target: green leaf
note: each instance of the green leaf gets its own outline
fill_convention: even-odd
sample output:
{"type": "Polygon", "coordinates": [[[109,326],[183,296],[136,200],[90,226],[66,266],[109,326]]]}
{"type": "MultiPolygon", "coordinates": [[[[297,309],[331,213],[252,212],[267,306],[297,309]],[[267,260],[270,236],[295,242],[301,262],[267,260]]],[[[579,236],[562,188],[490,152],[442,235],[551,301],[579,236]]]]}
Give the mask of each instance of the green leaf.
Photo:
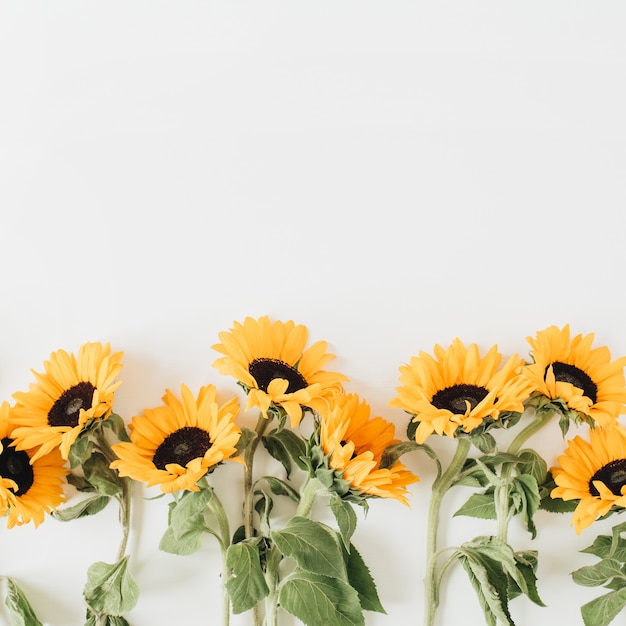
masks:
{"type": "Polygon", "coordinates": [[[511,508],[522,517],[528,531],[532,534],[532,538],[536,538],[536,528],[532,519],[540,504],[539,490],[537,482],[534,476],[530,474],[520,474],[514,478],[511,484],[510,496],[513,500],[511,508]],[[516,506],[515,495],[519,496],[519,501],[516,506]]]}
{"type": "Polygon", "coordinates": [[[520,584],[519,578],[509,578],[509,598],[511,599],[523,592],[531,601],[540,606],[546,606],[541,599],[538,593],[536,583],[537,582],[536,573],[538,562],[536,551],[522,551],[514,554],[517,569],[522,577],[524,584],[520,584]]]}
{"type": "Polygon", "coordinates": [[[495,438],[490,434],[485,432],[473,434],[471,433],[467,435],[473,445],[485,454],[489,454],[494,452],[497,448],[497,444],[495,438]]]}
{"type": "Polygon", "coordinates": [[[64,522],[95,514],[104,509],[110,500],[110,496],[96,495],[85,499],[73,506],[54,511],[50,514],[56,519],[64,522]]]}
{"type": "Polygon", "coordinates": [[[494,493],[493,489],[489,489],[483,494],[473,494],[461,508],[454,513],[454,516],[468,516],[483,519],[497,519],[496,509],[494,499],[494,493]]]}
{"type": "Polygon", "coordinates": [[[169,523],[175,536],[181,537],[189,532],[191,528],[196,528],[198,525],[198,516],[203,516],[207,508],[209,502],[213,495],[213,492],[211,488],[197,491],[185,491],[183,495],[178,499],[170,509],[169,516],[169,523]]]}
{"type": "Polygon", "coordinates": [[[618,537],[613,550],[613,540],[611,536],[603,535],[598,535],[595,539],[592,545],[580,551],[582,552],[592,554],[602,559],[607,558],[613,558],[623,563],[626,562],[626,540],[618,537]]]}
{"type": "Polygon", "coordinates": [[[176,534],[170,525],[166,530],[159,544],[159,549],[165,552],[182,556],[190,555],[196,552],[201,548],[203,535],[207,530],[204,520],[202,515],[198,514],[189,519],[186,529],[182,534],[176,534]]]}
{"type": "Polygon", "coordinates": [[[298,569],[283,580],[279,588],[279,602],[281,607],[293,615],[307,626],[364,626],[364,619],[362,610],[356,590],[343,580],[322,575],[298,569]]]}
{"type": "Polygon", "coordinates": [[[346,549],[350,549],[350,541],[353,534],[356,529],[357,521],[356,514],[351,504],[345,501],[336,493],[332,492],[330,500],[330,508],[337,522],[341,538],[346,549]]]}
{"type": "Polygon", "coordinates": [[[495,560],[487,558],[479,551],[463,547],[462,552],[458,557],[467,573],[477,595],[488,626],[496,626],[498,622],[515,626],[508,609],[508,580],[501,566],[495,560]]]}
{"type": "Polygon", "coordinates": [[[275,477],[269,476],[265,476],[264,478],[268,483],[273,494],[278,495],[283,495],[289,497],[294,503],[299,503],[300,499],[299,493],[293,488],[285,482],[275,477]]]}
{"type": "Polygon", "coordinates": [[[346,575],[344,561],[341,546],[336,532],[324,524],[299,516],[294,516],[282,530],[272,532],[271,537],[279,551],[285,556],[293,558],[301,569],[306,571],[346,580],[346,575]]]}
{"type": "Polygon", "coordinates": [[[260,531],[264,536],[268,536],[270,533],[270,517],[273,506],[273,500],[267,493],[261,490],[258,490],[253,493],[261,497],[255,502],[254,507],[258,514],[260,519],[260,531]]]}
{"type": "Polygon", "coordinates": [[[7,590],[7,595],[5,599],[5,603],[8,608],[11,619],[12,626],[42,626],[21,588],[16,584],[14,580],[10,578],[6,578],[7,590]]]}
{"type": "Polygon", "coordinates": [[[607,626],[623,609],[626,605],[626,589],[621,589],[617,591],[612,591],[589,602],[581,607],[581,613],[585,626],[607,626]]]}
{"type": "Polygon", "coordinates": [[[348,580],[351,586],[357,591],[362,609],[382,613],[386,613],[380,601],[377,591],[376,586],[369,569],[364,562],[362,557],[352,543],[348,550],[344,550],[348,580]]]}
{"type": "Polygon", "coordinates": [[[133,579],[128,569],[128,555],[113,565],[102,562],[94,563],[87,571],[87,581],[83,593],[86,603],[94,612],[114,616],[122,616],[136,606],[139,594],[139,588],[133,579]]]}
{"type": "Polygon", "coordinates": [[[596,564],[582,567],[575,571],[571,574],[573,581],[577,584],[584,586],[599,586],[603,585],[616,576],[621,578],[625,575],[623,575],[620,562],[614,559],[606,559],[602,560],[596,564]]]}
{"type": "Polygon", "coordinates": [[[288,479],[292,468],[291,457],[287,449],[281,441],[271,435],[267,435],[262,438],[263,444],[268,453],[275,459],[281,463],[285,470],[288,479]]]}
{"type": "Polygon", "coordinates": [[[98,452],[93,452],[89,458],[83,462],[83,472],[86,480],[96,488],[98,492],[104,495],[112,496],[118,494],[121,490],[118,473],[109,468],[109,464],[104,455],[98,452]]]}
{"type": "Polygon", "coordinates": [[[236,445],[237,453],[240,455],[249,447],[252,441],[256,439],[258,435],[255,431],[250,429],[244,426],[241,430],[241,434],[237,444],[236,445]]]}
{"type": "Polygon", "coordinates": [[[519,471],[534,477],[538,485],[542,485],[545,481],[547,476],[547,465],[544,459],[535,451],[531,449],[524,449],[519,453],[520,461],[519,466],[519,471]]]}
{"type": "Polygon", "coordinates": [[[231,600],[233,613],[237,614],[247,611],[253,607],[262,599],[267,596],[269,592],[261,565],[258,546],[246,541],[229,546],[226,555],[226,566],[230,569],[229,577],[225,585],[231,600]]]}
{"type": "Polygon", "coordinates": [[[94,486],[82,476],[70,473],[67,477],[68,483],[75,487],[78,491],[83,492],[95,492],[96,490],[94,486]]]}
{"type": "Polygon", "coordinates": [[[82,432],[77,438],[70,448],[68,458],[70,464],[70,468],[74,469],[75,468],[82,465],[92,454],[94,446],[93,442],[89,438],[88,433],[82,432]]]}
{"type": "Polygon", "coordinates": [[[278,430],[274,430],[270,435],[271,436],[282,444],[289,454],[294,463],[301,469],[305,471],[308,469],[307,464],[304,458],[306,455],[306,444],[305,440],[290,429],[282,429],[278,430]]]}
{"type": "Polygon", "coordinates": [[[127,432],[125,424],[123,420],[119,415],[115,413],[111,413],[107,419],[102,421],[102,425],[112,430],[116,436],[119,441],[124,442],[130,442],[131,440],[127,432]]]}

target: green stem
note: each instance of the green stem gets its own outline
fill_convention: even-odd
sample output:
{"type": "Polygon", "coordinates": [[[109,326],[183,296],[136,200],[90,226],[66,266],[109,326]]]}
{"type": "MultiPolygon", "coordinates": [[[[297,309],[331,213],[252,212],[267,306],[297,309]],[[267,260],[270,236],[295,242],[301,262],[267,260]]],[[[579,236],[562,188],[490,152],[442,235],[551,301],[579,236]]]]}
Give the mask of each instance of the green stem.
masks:
{"type": "MultiPolygon", "coordinates": [[[[516,463],[503,463],[501,477],[502,481],[501,486],[497,488],[495,494],[496,514],[498,522],[498,539],[508,544],[508,531],[509,523],[513,516],[509,507],[509,487],[511,475],[516,463]]],[[[552,409],[541,409],[536,412],[534,418],[515,437],[507,449],[507,453],[516,456],[528,439],[544,427],[551,419],[554,413],[552,409]]]]}
{"type": "MultiPolygon", "coordinates": [[[[258,419],[255,430],[256,436],[247,447],[244,452],[244,493],[243,512],[245,537],[248,539],[255,535],[254,520],[254,507],[253,498],[254,494],[253,485],[253,471],[254,457],[258,446],[269,422],[269,418],[266,418],[261,414],[258,419]]],[[[261,619],[259,611],[259,606],[257,603],[252,609],[254,626],[261,626],[261,619]]]]}
{"type": "Polygon", "coordinates": [[[304,484],[300,489],[300,501],[295,513],[296,516],[308,517],[315,502],[318,493],[326,488],[318,481],[320,480],[307,478],[306,482],[304,484]]]}
{"type": "Polygon", "coordinates": [[[265,600],[265,606],[266,610],[265,615],[264,626],[278,626],[278,585],[279,579],[278,570],[278,566],[281,560],[281,555],[274,545],[267,554],[265,577],[269,592],[265,600]]]}
{"type": "Polygon", "coordinates": [[[457,439],[457,446],[454,456],[445,472],[434,481],[429,505],[426,554],[427,571],[424,581],[424,626],[433,626],[438,602],[437,571],[437,543],[441,504],[445,494],[460,475],[461,470],[469,452],[471,443],[469,439],[465,437],[457,439]]]}
{"type": "Polygon", "coordinates": [[[223,598],[222,615],[222,626],[229,626],[230,620],[230,598],[226,588],[226,583],[231,575],[226,563],[227,551],[230,544],[230,528],[227,515],[221,501],[213,489],[213,494],[208,504],[207,508],[215,517],[218,523],[222,561],[222,574],[221,581],[223,598]]]}

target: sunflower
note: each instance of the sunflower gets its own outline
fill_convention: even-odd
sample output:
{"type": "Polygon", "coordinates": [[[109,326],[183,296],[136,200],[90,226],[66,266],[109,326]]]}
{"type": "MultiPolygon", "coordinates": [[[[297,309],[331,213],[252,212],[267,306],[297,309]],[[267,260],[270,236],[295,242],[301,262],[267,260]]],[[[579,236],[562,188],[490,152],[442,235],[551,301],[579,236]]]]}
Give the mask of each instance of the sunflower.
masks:
{"type": "Polygon", "coordinates": [[[268,316],[257,319],[247,317],[243,324],[236,322],[230,332],[222,332],[218,335],[222,343],[212,346],[216,351],[224,355],[212,364],[223,374],[234,376],[248,393],[246,410],[257,406],[265,418],[271,407],[281,407],[289,417],[294,427],[300,422],[304,407],[320,412],[334,394],[342,390],[342,383],[348,379],[340,373],[324,371],[320,369],[335,356],[327,353],[327,342],[319,341],[307,348],[308,330],[304,325],[295,325],[293,321],[281,322],[271,322],[268,316]]]}
{"type": "Polygon", "coordinates": [[[164,494],[182,490],[198,491],[197,481],[225,460],[241,461],[240,457],[234,456],[241,432],[234,420],[239,411],[239,401],[235,398],[218,407],[215,387],[211,385],[202,387],[196,399],[189,388],[182,384],[180,401],[168,389],[163,397],[163,406],[145,410],[144,415],[133,417],[129,427],[131,442],[124,442],[112,446],[119,459],[112,463],[111,467],[117,470],[120,476],[129,476],[138,481],[146,482],[148,487],[158,484],[164,494]]]}
{"type": "Polygon", "coordinates": [[[13,413],[17,427],[14,434],[18,451],[40,446],[33,459],[47,454],[58,446],[63,458],[67,460],[70,448],[84,428],[93,419],[107,419],[112,410],[115,391],[122,381],[114,381],[122,367],[122,352],[111,354],[109,344],[87,343],[81,346],[77,356],[60,350],[51,354],[49,361],[44,362],[45,373],[32,372],[38,382],[30,384],[28,392],[16,392],[13,396],[16,402],[13,413]]]}
{"type": "Polygon", "coordinates": [[[420,423],[415,432],[415,440],[421,444],[434,432],[454,437],[461,432],[469,433],[484,424],[496,422],[504,412],[524,412],[523,402],[529,396],[529,383],[517,374],[524,361],[515,355],[509,358],[502,368],[498,369],[503,357],[494,345],[482,359],[476,343],[467,347],[457,338],[447,350],[438,345],[434,347],[435,358],[421,350],[418,357],[412,357],[409,365],[400,366],[402,386],[397,388],[398,396],[390,402],[391,406],[403,409],[414,416],[412,421],[420,423]]]}
{"type": "Polygon", "coordinates": [[[592,349],[593,333],[584,336],[580,333],[571,339],[569,324],[562,329],[554,326],[538,332],[536,338],[527,338],[531,346],[531,352],[534,362],[523,369],[522,374],[531,381],[536,394],[551,399],[561,399],[569,409],[577,412],[604,426],[611,422],[625,410],[626,396],[626,383],[623,369],[626,364],[626,356],[611,362],[610,350],[605,346],[592,349]]]}
{"type": "Polygon", "coordinates": [[[551,497],[566,500],[580,500],[571,519],[578,535],[598,518],[606,514],[614,507],[626,508],[626,430],[616,421],[603,428],[597,427],[589,430],[589,442],[579,436],[570,440],[564,454],[557,458],[559,466],[550,469],[557,487],[551,491],[551,497]]]}
{"type": "Polygon", "coordinates": [[[0,404],[0,515],[8,514],[7,526],[10,528],[33,521],[36,527],[44,520],[44,515],[59,506],[65,499],[63,491],[64,477],[69,473],[57,448],[48,453],[34,458],[36,449],[16,450],[12,433],[14,427],[12,410],[7,401],[0,404]]]}
{"type": "Polygon", "coordinates": [[[383,452],[388,446],[398,442],[394,435],[394,425],[380,417],[369,418],[371,411],[369,405],[355,394],[339,395],[335,396],[333,404],[321,414],[320,443],[324,453],[328,458],[328,466],[347,482],[351,491],[365,497],[394,498],[408,506],[406,486],[420,479],[404,467],[398,460],[389,468],[380,468],[383,452]]]}

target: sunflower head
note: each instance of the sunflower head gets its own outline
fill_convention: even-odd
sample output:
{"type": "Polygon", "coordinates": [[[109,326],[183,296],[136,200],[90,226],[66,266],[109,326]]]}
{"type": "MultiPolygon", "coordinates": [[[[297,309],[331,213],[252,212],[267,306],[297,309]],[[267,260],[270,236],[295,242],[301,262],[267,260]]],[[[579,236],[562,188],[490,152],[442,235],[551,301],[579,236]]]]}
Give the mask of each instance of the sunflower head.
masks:
{"type": "Polygon", "coordinates": [[[624,376],[625,356],[612,362],[609,350],[606,346],[592,348],[594,334],[570,336],[570,328],[567,324],[561,329],[553,325],[537,333],[535,338],[527,337],[531,347],[532,363],[523,368],[522,375],[532,384],[533,396],[531,403],[539,409],[544,408],[557,411],[561,416],[561,429],[566,433],[571,419],[577,424],[584,422],[592,426],[597,423],[605,427],[626,409],[626,381],[624,376]]]}
{"type": "Polygon", "coordinates": [[[58,447],[64,460],[68,458],[70,448],[84,428],[96,419],[107,419],[112,410],[115,391],[122,382],[115,380],[122,367],[122,352],[111,354],[109,344],[87,343],[82,345],[76,356],[61,350],[54,352],[44,364],[44,373],[33,371],[36,381],[31,383],[27,392],[16,392],[13,396],[16,402],[13,414],[17,427],[14,433],[17,448],[21,450],[38,448],[35,458],[46,454],[58,447]]]}
{"type": "Polygon", "coordinates": [[[626,508],[626,429],[615,421],[604,427],[590,428],[588,441],[578,436],[569,441],[568,446],[564,454],[558,457],[558,465],[550,470],[556,486],[551,492],[551,497],[568,501],[572,500],[578,502],[572,518],[572,524],[578,534],[600,517],[626,508]]]}
{"type": "Polygon", "coordinates": [[[370,418],[370,406],[355,394],[336,395],[333,403],[321,413],[318,427],[311,438],[309,448],[309,459],[311,474],[315,476],[329,489],[339,494],[343,499],[360,504],[373,497],[393,498],[407,505],[407,485],[420,480],[397,460],[389,467],[381,467],[382,454],[388,446],[398,442],[394,435],[394,425],[380,417],[370,418]]]}
{"type": "Polygon", "coordinates": [[[483,358],[476,343],[467,347],[457,338],[447,350],[437,344],[434,348],[434,357],[422,351],[407,364],[400,367],[400,381],[402,385],[397,388],[398,396],[390,402],[391,406],[403,409],[412,415],[417,428],[409,428],[410,436],[421,444],[433,433],[454,437],[481,432],[491,427],[511,425],[520,416],[524,409],[523,402],[528,398],[530,385],[517,374],[524,361],[514,355],[501,367],[502,356],[494,345],[483,358]]]}
{"type": "Polygon", "coordinates": [[[214,361],[214,366],[223,374],[233,376],[247,393],[246,410],[256,406],[266,418],[270,415],[288,416],[294,428],[300,421],[304,410],[321,411],[335,394],[342,391],[342,383],[348,379],[343,374],[322,370],[323,366],[335,356],[326,352],[327,342],[319,341],[307,348],[308,329],[291,321],[270,321],[269,317],[265,316],[258,319],[247,317],[242,324],[235,321],[232,330],[218,334],[221,342],[212,347],[223,356],[214,361]]]}
{"type": "Polygon", "coordinates": [[[0,515],[7,515],[7,527],[11,527],[32,522],[37,526],[44,520],[44,516],[65,501],[63,489],[65,477],[69,472],[58,450],[54,449],[49,453],[35,457],[37,449],[19,450],[15,448],[13,410],[7,402],[0,404],[0,515]]]}
{"type": "Polygon", "coordinates": [[[182,385],[180,400],[167,390],[163,398],[163,405],[153,409],[147,409],[142,416],[134,416],[129,427],[131,441],[117,444],[112,447],[119,458],[110,465],[122,476],[129,476],[150,486],[159,485],[164,494],[183,490],[198,491],[197,482],[224,461],[229,460],[242,461],[236,454],[241,431],[234,421],[239,411],[238,399],[233,399],[220,406],[217,401],[216,389],[212,384],[201,388],[196,398],[186,385],[182,385]]]}

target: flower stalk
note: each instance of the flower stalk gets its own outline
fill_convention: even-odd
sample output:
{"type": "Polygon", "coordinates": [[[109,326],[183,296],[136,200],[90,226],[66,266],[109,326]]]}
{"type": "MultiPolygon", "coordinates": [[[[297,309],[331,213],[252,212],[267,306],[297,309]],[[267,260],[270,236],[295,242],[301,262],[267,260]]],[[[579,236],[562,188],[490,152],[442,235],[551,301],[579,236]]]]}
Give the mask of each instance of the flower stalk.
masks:
{"type": "Polygon", "coordinates": [[[462,468],[468,455],[471,443],[468,437],[458,438],[455,454],[444,473],[437,477],[433,483],[428,515],[427,528],[426,561],[427,570],[424,581],[424,626],[433,626],[438,602],[440,580],[437,573],[437,555],[438,531],[440,520],[441,505],[445,494],[460,476],[462,468]]]}

